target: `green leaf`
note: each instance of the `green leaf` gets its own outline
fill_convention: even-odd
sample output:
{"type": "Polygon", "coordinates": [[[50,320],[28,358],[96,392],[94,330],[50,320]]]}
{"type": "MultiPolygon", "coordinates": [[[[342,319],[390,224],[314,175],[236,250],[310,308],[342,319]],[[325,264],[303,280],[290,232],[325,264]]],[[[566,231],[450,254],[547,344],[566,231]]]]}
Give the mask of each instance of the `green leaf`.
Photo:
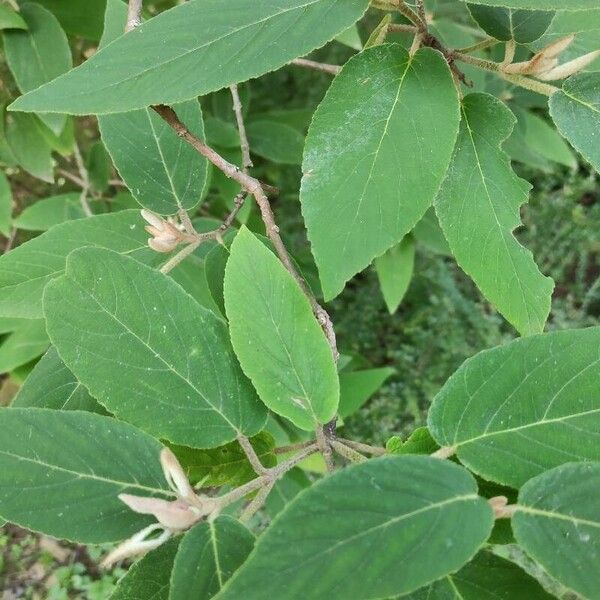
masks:
{"type": "MultiPolygon", "coordinates": [[[[7,62],[19,89],[23,93],[29,92],[65,73],[72,68],[73,62],[67,38],[59,23],[53,14],[38,4],[33,2],[21,4],[20,14],[27,24],[27,30],[8,30],[3,32],[4,48],[7,62]]],[[[61,133],[66,121],[66,116],[59,114],[40,114],[40,119],[56,134],[61,133]]]]}
{"type": "Polygon", "coordinates": [[[439,580],[424,588],[408,596],[404,596],[402,600],[550,600],[555,597],[547,593],[536,579],[526,573],[515,564],[488,551],[482,551],[469,563],[456,573],[439,580]]]}
{"type": "Polygon", "coordinates": [[[529,9],[538,11],[543,10],[556,10],[574,11],[586,9],[598,8],[597,0],[569,0],[566,2],[563,0],[471,0],[471,3],[489,6],[502,6],[510,8],[523,9],[529,9]]]}
{"type": "Polygon", "coordinates": [[[90,185],[92,190],[101,193],[107,190],[112,167],[111,160],[104,145],[101,141],[96,141],[92,146],[89,152],[86,165],[89,177],[90,185]]]}
{"type": "Polygon", "coordinates": [[[331,350],[323,332],[313,314],[309,301],[277,257],[244,226],[234,239],[225,273],[224,289],[226,313],[230,323],[230,334],[234,349],[244,371],[252,381],[262,401],[273,411],[287,418],[302,429],[313,430],[318,423],[325,424],[335,416],[339,399],[339,383],[331,350]]]}
{"type": "Polygon", "coordinates": [[[6,237],[10,233],[12,217],[13,203],[12,194],[9,182],[3,171],[0,171],[0,233],[6,237]]]}
{"type": "Polygon", "coordinates": [[[398,308],[409,286],[412,276],[414,266],[415,250],[415,246],[414,239],[411,235],[407,235],[396,245],[392,247],[379,257],[375,259],[374,263],[379,280],[380,287],[390,314],[394,314],[398,308]]]}
{"type": "MultiPolygon", "coordinates": [[[[207,182],[208,162],[193,148],[177,135],[169,125],[148,106],[140,110],[119,114],[105,115],[98,118],[102,139],[119,173],[138,202],[143,206],[160,214],[175,214],[180,208],[191,209],[200,201],[207,182]]],[[[107,4],[104,33],[100,45],[104,47],[122,35],[127,17],[127,6],[120,0],[109,0],[107,4]]],[[[201,109],[198,100],[194,100],[173,107],[178,116],[198,138],[204,139],[204,132],[201,109]]]]}
{"type": "Polygon", "coordinates": [[[24,408],[34,407],[41,408],[49,408],[57,410],[80,410],[105,414],[104,410],[89,393],[85,387],[80,383],[62,361],[54,347],[50,348],[32,370],[12,402],[11,407],[24,408]]]}
{"type": "Polygon", "coordinates": [[[0,408],[0,514],[9,521],[35,531],[84,543],[100,543],[124,539],[152,522],[152,518],[133,512],[116,496],[124,492],[150,496],[170,496],[159,461],[162,446],[159,442],[130,425],[111,418],[80,411],[61,411],[37,408],[0,408]]]}
{"type": "Polygon", "coordinates": [[[387,452],[391,454],[431,454],[437,450],[439,446],[433,438],[427,427],[423,426],[415,429],[404,442],[399,436],[394,436],[387,441],[386,446],[387,452]]]}
{"type": "Polygon", "coordinates": [[[275,484],[265,503],[265,509],[271,519],[280,512],[303,490],[310,486],[311,482],[307,475],[300,468],[296,467],[289,471],[281,478],[275,484]]]}
{"type": "Polygon", "coordinates": [[[546,470],[569,461],[600,460],[600,449],[596,435],[600,428],[600,397],[592,391],[598,387],[598,347],[600,343],[600,327],[580,330],[562,331],[516,340],[504,346],[485,351],[466,361],[448,381],[434,400],[428,416],[428,424],[434,438],[441,446],[456,446],[458,458],[472,470],[486,479],[517,488],[532,477],[546,470]]]}
{"type": "Polygon", "coordinates": [[[451,256],[451,250],[439,224],[438,218],[435,213],[435,209],[431,206],[427,211],[421,220],[417,224],[413,230],[412,233],[416,241],[425,247],[430,251],[436,254],[451,256]]]}
{"type": "Polygon", "coordinates": [[[395,374],[395,369],[390,367],[382,367],[384,368],[369,369],[358,371],[340,373],[339,377],[340,385],[340,402],[338,412],[341,417],[345,418],[356,412],[362,405],[366,403],[369,399],[394,372],[395,374]]]}
{"type": "Polygon", "coordinates": [[[600,486],[600,462],[586,464],[571,463],[558,467],[529,480],[520,491],[516,513],[512,518],[513,531],[518,542],[530,556],[540,564],[548,573],[566,586],[590,600],[598,600],[600,596],[600,571],[598,567],[600,559],[600,504],[597,499],[600,486]]]}
{"type": "Polygon", "coordinates": [[[17,162],[14,156],[7,139],[5,130],[6,110],[6,102],[0,104],[0,162],[7,166],[16,166],[17,162]]]}
{"type": "Polygon", "coordinates": [[[206,138],[209,144],[213,146],[219,146],[225,148],[237,148],[240,144],[240,140],[238,131],[235,125],[231,123],[215,117],[208,117],[205,121],[206,138]]]}
{"type": "Polygon", "coordinates": [[[3,3],[0,7],[0,29],[20,29],[27,30],[27,24],[17,12],[3,3]]]}
{"type": "Polygon", "coordinates": [[[43,320],[32,320],[26,322],[14,332],[5,339],[0,346],[0,373],[6,373],[29,362],[44,353],[49,345],[49,341],[46,332],[45,324],[43,320]]]}
{"type": "Polygon", "coordinates": [[[0,315],[6,317],[43,318],[42,301],[42,293],[47,282],[61,275],[64,271],[66,257],[72,250],[86,246],[97,246],[111,249],[151,264],[156,264],[165,259],[148,248],[147,243],[148,234],[144,231],[143,222],[138,211],[128,210],[114,214],[94,216],[86,219],[68,222],[54,227],[49,231],[21,245],[0,257],[0,315]]]}
{"type": "Polygon", "coordinates": [[[600,73],[581,73],[570,78],[564,83],[562,89],[551,96],[549,104],[551,116],[559,131],[582,155],[600,173],[600,149],[597,142],[597,133],[600,128],[600,73]]]}
{"type": "Polygon", "coordinates": [[[506,41],[513,39],[517,42],[523,44],[530,43],[541,37],[548,28],[555,14],[554,11],[541,11],[515,10],[499,7],[490,7],[473,4],[468,4],[469,11],[475,20],[487,34],[499,40],[506,41]]]}
{"type": "Polygon", "coordinates": [[[523,335],[541,332],[549,313],[553,281],[541,274],[532,257],[531,253],[518,243],[511,231],[520,224],[519,207],[527,201],[530,184],[517,177],[500,145],[509,135],[515,123],[515,117],[502,102],[486,94],[470,94],[463,99],[463,118],[456,147],[449,170],[435,202],[436,213],[445,236],[459,265],[475,282],[485,296],[512,325],[523,335]]]}
{"type": "Polygon", "coordinates": [[[300,165],[302,161],[302,153],[304,145],[304,136],[291,126],[274,121],[257,120],[247,123],[246,130],[251,152],[276,163],[300,165]]]}
{"type": "Polygon", "coordinates": [[[169,540],[150,552],[134,564],[120,581],[110,596],[110,600],[173,600],[170,590],[170,582],[178,550],[183,540],[179,538],[169,540]]]}
{"type": "Polygon", "coordinates": [[[225,583],[246,559],[253,547],[255,539],[253,534],[242,524],[228,516],[221,516],[213,521],[199,523],[186,533],[181,541],[173,567],[169,600],[208,600],[218,593],[225,583]]]}
{"type": "Polygon", "coordinates": [[[73,114],[100,114],[129,111],[157,104],[174,104],[218,90],[228,85],[250,79],[276,69],[324,44],[358,20],[367,8],[368,0],[283,0],[277,3],[248,4],[246,0],[193,0],[160,14],[102,49],[79,67],[37,90],[18,99],[12,106],[14,110],[62,112],[73,114]],[[155,54],[158,46],[162,49],[158,61],[155,54]],[[233,56],[232,48],[244,49],[233,56]]]}
{"type": "Polygon", "coordinates": [[[431,204],[448,166],[456,138],[459,118],[457,94],[447,63],[438,52],[428,48],[421,49],[411,58],[401,46],[387,44],[365,50],[348,61],[332,84],[314,116],[305,145],[301,194],[302,209],[326,300],[333,298],[342,290],[347,280],[370,264],[372,260],[400,241],[419,221],[431,204]]]}
{"type": "MultiPolygon", "coordinates": [[[[235,441],[221,447],[212,449],[202,449],[173,446],[171,448],[179,460],[189,479],[194,485],[202,481],[204,487],[214,486],[219,487],[226,485],[238,487],[256,477],[255,473],[239,443],[235,441]]],[[[272,467],[276,465],[277,461],[273,451],[275,444],[273,437],[267,432],[262,432],[249,439],[257,455],[265,467],[272,467]]]]}
{"type": "Polygon", "coordinates": [[[19,165],[30,174],[48,183],[54,183],[52,151],[42,131],[43,126],[36,115],[19,113],[6,115],[6,136],[9,147],[19,165]]]}
{"type": "Polygon", "coordinates": [[[362,43],[360,35],[356,24],[350,27],[338,35],[335,40],[340,43],[355,50],[360,51],[362,48],[362,43]]]}
{"type": "Polygon", "coordinates": [[[169,277],[130,258],[105,249],[83,248],[68,255],[66,274],[47,285],[44,296],[44,309],[50,338],[69,369],[110,412],[152,434],[173,443],[200,448],[215,447],[231,441],[239,435],[255,435],[266,422],[266,414],[253,389],[242,373],[231,348],[225,324],[211,312],[201,306],[169,277]]]}
{"type": "Polygon", "coordinates": [[[170,272],[171,277],[189,294],[200,304],[204,307],[214,312],[217,316],[222,317],[222,313],[214,300],[210,289],[206,280],[205,267],[205,262],[194,255],[188,257],[170,272]]]}
{"type": "Polygon", "coordinates": [[[0,334],[3,334],[13,332],[29,322],[27,319],[0,317],[0,334]]]}
{"type": "Polygon", "coordinates": [[[15,227],[22,230],[45,231],[56,225],[71,220],[82,218],[86,216],[81,205],[79,193],[74,192],[38,200],[32,205],[26,208],[19,216],[14,219],[13,223],[15,227]]]}
{"type": "Polygon", "coordinates": [[[486,501],[478,496],[475,480],[465,469],[450,462],[428,457],[407,456],[380,458],[336,472],[296,497],[261,536],[249,558],[217,596],[217,600],[280,598],[288,600],[327,600],[333,598],[371,599],[410,592],[456,570],[471,559],[487,538],[492,526],[491,510],[486,501]]]}
{"type": "Polygon", "coordinates": [[[70,0],[68,3],[63,0],[36,0],[37,3],[43,5],[55,15],[66,32],[72,35],[86,38],[95,41],[99,40],[102,33],[102,29],[106,0],[70,0]]]}

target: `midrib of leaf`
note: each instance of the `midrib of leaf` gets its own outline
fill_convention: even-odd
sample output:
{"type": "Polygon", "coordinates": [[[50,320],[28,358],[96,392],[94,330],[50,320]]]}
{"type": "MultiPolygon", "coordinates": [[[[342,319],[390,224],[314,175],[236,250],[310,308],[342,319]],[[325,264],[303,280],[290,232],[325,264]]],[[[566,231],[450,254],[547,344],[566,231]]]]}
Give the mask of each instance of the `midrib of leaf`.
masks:
{"type": "MultiPolygon", "coordinates": [[[[150,67],[130,77],[122,79],[98,89],[97,91],[101,91],[108,90],[129,81],[133,81],[145,75],[149,72],[158,70],[171,63],[179,60],[210,45],[219,43],[229,37],[256,25],[260,25],[268,21],[279,17],[284,14],[297,10],[303,10],[308,7],[323,1],[324,0],[313,0],[305,4],[276,12],[271,14],[260,20],[248,23],[214,39],[210,40],[205,43],[190,49],[166,61],[155,63],[150,67]]],[[[109,47],[113,42],[112,42],[105,47],[109,47]]],[[[50,110],[46,112],[58,112],[50,110]]]]}
{"type": "Polygon", "coordinates": [[[577,526],[578,525],[583,525],[600,529],[600,522],[584,519],[561,513],[539,509],[524,505],[518,504],[515,507],[516,512],[523,512],[529,514],[570,522],[577,526]]]}
{"type": "MultiPolygon", "coordinates": [[[[518,282],[523,304],[525,308],[529,327],[531,327],[531,314],[529,304],[526,299],[524,289],[511,253],[501,224],[498,218],[488,187],[486,178],[483,171],[476,143],[474,138],[473,131],[468,120],[466,112],[463,107],[463,116],[469,135],[475,156],[477,165],[486,194],[487,199],[500,233],[501,238],[511,263],[515,277],[518,282]]],[[[512,236],[512,232],[508,232],[513,238],[514,242],[518,244],[517,240],[512,236]]],[[[499,150],[502,154],[502,150],[499,146],[499,150]]],[[[541,323],[545,319],[540,319],[541,323]]],[[[511,165],[507,165],[509,169],[511,165]]]]}
{"type": "Polygon", "coordinates": [[[448,576],[447,579],[450,585],[456,596],[459,600],[466,600],[462,594],[461,594],[456,585],[452,577],[453,576],[448,576]]]}
{"type": "Polygon", "coordinates": [[[211,544],[213,551],[215,568],[219,586],[220,590],[223,586],[223,575],[220,563],[217,540],[217,535],[216,528],[213,521],[209,521],[209,525],[211,544]]]}
{"type": "Polygon", "coordinates": [[[57,471],[73,475],[78,479],[87,479],[115,485],[124,488],[134,488],[153,493],[157,493],[168,496],[172,496],[172,494],[164,489],[148,487],[141,484],[134,479],[135,483],[122,481],[108,478],[97,475],[92,471],[91,473],[83,473],[57,465],[36,459],[24,456],[3,450],[0,450],[0,454],[19,460],[26,462],[31,463],[57,471]]]}
{"type": "Polygon", "coordinates": [[[568,92],[563,89],[561,91],[564,95],[578,103],[588,108],[592,111],[600,114],[600,109],[596,108],[596,105],[592,104],[589,103],[577,97],[572,95],[568,92]]]}
{"type": "Polygon", "coordinates": [[[554,423],[558,423],[581,417],[600,413],[600,408],[555,418],[542,420],[511,428],[505,429],[483,434],[457,443],[459,448],[471,443],[487,438],[528,429],[554,423]]]}
{"type": "Polygon", "coordinates": [[[365,195],[367,189],[372,179],[373,172],[379,156],[380,150],[387,133],[392,116],[395,110],[400,97],[404,80],[412,63],[413,57],[409,55],[403,72],[398,83],[398,89],[393,103],[385,123],[383,131],[373,158],[369,173],[362,190],[358,205],[356,209],[352,223],[348,228],[347,235],[342,248],[342,255],[344,255],[351,235],[360,211],[365,195]]]}
{"type": "MultiPolygon", "coordinates": [[[[220,415],[223,419],[237,434],[241,434],[240,430],[204,395],[201,391],[197,389],[193,383],[171,365],[156,351],[145,341],[143,340],[124,323],[111,313],[90,293],[88,289],[82,286],[75,279],[70,279],[72,283],[78,287],[81,291],[94,301],[101,311],[110,317],[128,333],[138,341],[166,366],[168,370],[175,374],[183,381],[189,385],[211,408],[215,412],[220,415]]],[[[194,410],[198,410],[191,407],[185,407],[194,410]]]]}

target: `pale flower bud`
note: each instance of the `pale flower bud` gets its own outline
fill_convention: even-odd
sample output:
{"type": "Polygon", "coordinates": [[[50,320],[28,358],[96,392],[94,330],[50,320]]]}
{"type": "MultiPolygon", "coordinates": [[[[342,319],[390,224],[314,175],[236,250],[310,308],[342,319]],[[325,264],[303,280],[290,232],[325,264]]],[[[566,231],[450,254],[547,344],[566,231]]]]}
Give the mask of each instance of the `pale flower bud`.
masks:
{"type": "Polygon", "coordinates": [[[542,49],[539,53],[547,58],[551,58],[557,56],[563,51],[572,43],[575,38],[575,34],[571,34],[553,42],[542,49]]]}
{"type": "Polygon", "coordinates": [[[170,530],[184,530],[189,528],[200,519],[202,515],[194,508],[182,500],[167,501],[159,498],[141,497],[128,494],[119,494],[119,499],[135,512],[142,514],[150,514],[154,516],[161,525],[170,530]]]}
{"type": "Polygon", "coordinates": [[[107,569],[117,562],[127,558],[141,554],[156,548],[166,541],[171,537],[171,532],[164,529],[160,524],[153,524],[143,529],[121,544],[106,556],[100,565],[107,569]],[[147,539],[147,536],[158,530],[162,530],[161,534],[155,538],[147,539]]]}
{"type": "Polygon", "coordinates": [[[549,81],[563,79],[581,71],[599,57],[600,57],[600,50],[596,50],[558,66],[544,73],[538,77],[540,80],[549,81]]]}

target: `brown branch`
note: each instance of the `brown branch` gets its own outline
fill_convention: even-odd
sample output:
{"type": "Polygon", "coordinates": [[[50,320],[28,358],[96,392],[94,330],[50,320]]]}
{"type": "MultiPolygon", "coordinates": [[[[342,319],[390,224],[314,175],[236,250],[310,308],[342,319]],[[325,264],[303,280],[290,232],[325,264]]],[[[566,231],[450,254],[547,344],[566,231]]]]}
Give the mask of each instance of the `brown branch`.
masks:
{"type": "Polygon", "coordinates": [[[290,64],[320,71],[335,75],[336,75],[340,72],[342,67],[336,65],[318,62],[306,59],[300,58],[292,60],[290,64]]]}
{"type": "Polygon", "coordinates": [[[281,238],[268,198],[260,181],[241,170],[235,165],[229,162],[199,138],[190,132],[171,107],[164,105],[160,105],[152,107],[175,132],[228,177],[238,183],[250,194],[254,197],[260,211],[266,230],[267,235],[272,243],[281,261],[300,287],[310,302],[311,307],[329,342],[335,359],[337,360],[338,356],[334,330],[328,314],[319,304],[302,277],[296,269],[292,260],[281,238]]]}
{"type": "Polygon", "coordinates": [[[255,472],[259,475],[264,475],[268,473],[268,469],[265,468],[251,443],[248,438],[240,434],[237,439],[239,444],[255,472]]]}
{"type": "Polygon", "coordinates": [[[247,173],[249,168],[254,166],[253,165],[250,155],[250,150],[243,118],[243,111],[237,85],[230,86],[233,103],[233,107],[240,139],[240,147],[242,154],[242,166],[245,173],[247,173]]]}
{"type": "Polygon", "coordinates": [[[130,31],[141,24],[141,20],[142,0],[128,0],[128,12],[125,33],[130,31]]]}
{"type": "Polygon", "coordinates": [[[370,454],[376,456],[382,456],[387,454],[386,448],[373,446],[359,442],[357,442],[343,438],[338,438],[340,442],[353,449],[363,453],[370,454]]]}

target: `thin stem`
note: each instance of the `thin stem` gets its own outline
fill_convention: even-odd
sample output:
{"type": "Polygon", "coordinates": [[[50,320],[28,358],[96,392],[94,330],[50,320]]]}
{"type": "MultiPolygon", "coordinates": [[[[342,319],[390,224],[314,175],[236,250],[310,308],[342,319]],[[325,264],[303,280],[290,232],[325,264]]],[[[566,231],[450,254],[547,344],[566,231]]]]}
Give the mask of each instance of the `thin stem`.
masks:
{"type": "Polygon", "coordinates": [[[82,189],[85,185],[84,181],[80,178],[73,174],[63,169],[57,169],[57,173],[62,176],[79,186],[82,189]]]}
{"type": "Polygon", "coordinates": [[[456,453],[457,447],[455,446],[445,446],[447,447],[442,447],[436,451],[431,454],[431,457],[443,459],[446,459],[452,456],[456,453]]]}
{"type": "Polygon", "coordinates": [[[367,458],[355,450],[339,441],[340,440],[333,440],[331,443],[334,450],[340,455],[352,462],[357,463],[365,462],[367,458]]]}
{"type": "Polygon", "coordinates": [[[202,240],[197,240],[190,243],[181,250],[171,258],[160,268],[160,272],[166,274],[168,273],[181,263],[185,258],[193,253],[200,244],[202,240]]]}
{"type": "Polygon", "coordinates": [[[285,454],[306,448],[315,444],[315,439],[310,441],[304,442],[283,446],[277,447],[273,450],[275,454],[285,454]]]}
{"type": "Polygon", "coordinates": [[[331,444],[326,434],[323,426],[318,425],[316,429],[316,433],[317,445],[319,450],[322,455],[328,472],[333,472],[335,469],[335,465],[333,461],[331,444]]]}
{"type": "Polygon", "coordinates": [[[513,84],[546,96],[550,96],[561,90],[558,87],[531,79],[520,75],[502,73],[502,77],[506,80],[513,84]]]}
{"type": "Polygon", "coordinates": [[[7,238],[7,241],[4,248],[3,253],[4,254],[8,253],[11,250],[13,245],[16,238],[17,229],[14,227],[12,227],[7,238]]]}
{"type": "Polygon", "coordinates": [[[358,451],[376,456],[382,456],[387,454],[386,448],[369,445],[359,442],[357,442],[343,438],[338,438],[339,441],[348,446],[358,451]]]}
{"type": "Polygon", "coordinates": [[[94,215],[89,205],[87,197],[90,187],[89,174],[84,164],[78,144],[76,142],[73,147],[76,164],[83,184],[80,196],[80,202],[85,215],[88,217],[94,215]]]}
{"type": "Polygon", "coordinates": [[[455,50],[458,52],[467,54],[473,52],[491,47],[499,43],[497,39],[490,37],[474,44],[455,50]]]}
{"type": "Polygon", "coordinates": [[[426,29],[426,22],[422,20],[417,12],[416,12],[405,3],[404,0],[393,0],[391,7],[395,8],[402,14],[410,21],[416,25],[420,29],[426,29]]]}
{"type": "Polygon", "coordinates": [[[240,139],[240,147],[242,154],[242,166],[245,173],[247,173],[249,168],[254,166],[253,165],[250,155],[250,150],[243,118],[243,110],[237,85],[230,86],[233,103],[233,107],[240,139]]]}
{"type": "Polygon", "coordinates": [[[141,20],[142,0],[128,0],[128,12],[125,33],[130,31],[141,24],[141,20]]]}
{"type": "Polygon", "coordinates": [[[507,41],[505,45],[505,54],[502,63],[503,67],[513,62],[515,56],[516,48],[516,42],[512,39],[507,41]]]}
{"type": "Polygon", "coordinates": [[[425,10],[424,1],[422,0],[415,0],[415,4],[417,9],[417,13],[419,17],[419,18],[426,28],[427,24],[427,20],[425,10]]]}
{"type": "Polygon", "coordinates": [[[243,511],[240,517],[240,521],[243,523],[247,523],[262,506],[275,485],[275,480],[270,480],[265,486],[261,488],[253,499],[243,511]]]}
{"type": "Polygon", "coordinates": [[[494,72],[500,72],[501,64],[496,62],[483,59],[476,57],[471,56],[460,51],[453,51],[451,54],[452,58],[461,62],[467,63],[482,69],[494,72]]]}
{"type": "Polygon", "coordinates": [[[414,34],[417,33],[418,29],[416,26],[412,25],[392,23],[387,24],[387,31],[397,33],[395,32],[402,33],[410,33],[414,34]]]}
{"type": "Polygon", "coordinates": [[[264,466],[261,461],[259,457],[256,453],[253,447],[248,438],[240,434],[237,438],[239,444],[242,449],[255,472],[259,475],[264,475],[268,473],[268,471],[264,466]]]}
{"type": "Polygon", "coordinates": [[[320,71],[335,75],[339,73],[341,69],[341,67],[337,65],[322,63],[306,59],[300,58],[292,60],[290,64],[320,71]]]}

